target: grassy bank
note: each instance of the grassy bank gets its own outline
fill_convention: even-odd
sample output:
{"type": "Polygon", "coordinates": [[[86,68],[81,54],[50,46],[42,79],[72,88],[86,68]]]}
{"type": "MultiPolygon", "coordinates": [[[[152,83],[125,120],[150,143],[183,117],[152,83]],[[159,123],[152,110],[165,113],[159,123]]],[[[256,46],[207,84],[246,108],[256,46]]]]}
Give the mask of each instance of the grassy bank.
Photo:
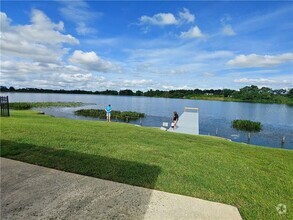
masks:
{"type": "Polygon", "coordinates": [[[292,187],[293,183],[293,151],[252,146],[226,141],[218,138],[188,135],[166,132],[153,128],[138,127],[130,124],[72,120],[52,117],[45,115],[39,115],[32,111],[12,111],[10,118],[1,118],[1,156],[67,171],[91,176],[160,190],[234,205],[239,208],[241,214],[244,219],[293,219],[292,201],[293,193],[292,187]],[[282,215],[277,214],[276,207],[279,203],[286,204],[288,213],[282,215]]]}
{"type": "Polygon", "coordinates": [[[214,95],[191,95],[193,96],[188,96],[184,98],[198,100],[221,101],[230,102],[243,102],[254,103],[273,104],[282,104],[293,105],[293,99],[288,97],[282,96],[277,96],[273,99],[259,99],[253,100],[239,99],[230,97],[226,97],[214,95]]]}

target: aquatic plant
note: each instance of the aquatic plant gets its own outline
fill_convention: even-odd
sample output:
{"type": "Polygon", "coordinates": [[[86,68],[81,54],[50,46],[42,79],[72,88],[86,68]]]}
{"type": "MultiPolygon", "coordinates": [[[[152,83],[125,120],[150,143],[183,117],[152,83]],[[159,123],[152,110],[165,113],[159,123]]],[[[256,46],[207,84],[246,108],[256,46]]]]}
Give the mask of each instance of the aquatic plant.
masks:
{"type": "Polygon", "coordinates": [[[10,108],[16,110],[27,110],[33,108],[40,108],[57,107],[78,107],[83,105],[85,103],[77,102],[13,102],[9,104],[9,106],[10,108]]]}
{"type": "Polygon", "coordinates": [[[248,120],[233,120],[232,123],[232,127],[237,130],[240,130],[250,132],[258,132],[262,130],[262,127],[261,122],[255,122],[248,120]]]}
{"type": "MultiPolygon", "coordinates": [[[[140,118],[144,118],[146,114],[142,113],[129,111],[112,111],[111,114],[111,118],[114,119],[125,121],[127,122],[131,120],[136,120],[140,118]]],[[[104,119],[106,118],[106,115],[105,110],[101,109],[82,109],[75,111],[75,115],[79,115],[89,117],[104,119]]]]}

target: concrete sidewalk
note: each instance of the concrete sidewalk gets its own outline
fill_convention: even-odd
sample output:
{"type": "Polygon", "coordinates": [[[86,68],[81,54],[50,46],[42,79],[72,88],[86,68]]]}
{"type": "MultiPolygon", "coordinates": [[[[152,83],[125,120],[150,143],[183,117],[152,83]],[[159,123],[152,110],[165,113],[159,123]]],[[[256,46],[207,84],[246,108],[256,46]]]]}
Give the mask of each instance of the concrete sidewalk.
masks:
{"type": "Polygon", "coordinates": [[[1,158],[1,219],[150,219],[154,220],[191,219],[242,219],[236,207],[232,206],[174,194],[113,182],[65,172],[33,165],[4,158],[1,158]]]}

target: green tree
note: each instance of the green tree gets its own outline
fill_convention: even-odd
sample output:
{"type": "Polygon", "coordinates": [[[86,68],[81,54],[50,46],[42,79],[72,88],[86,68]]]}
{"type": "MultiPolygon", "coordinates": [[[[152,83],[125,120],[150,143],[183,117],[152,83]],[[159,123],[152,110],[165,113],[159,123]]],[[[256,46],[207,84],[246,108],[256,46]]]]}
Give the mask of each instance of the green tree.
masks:
{"type": "Polygon", "coordinates": [[[3,86],[1,86],[0,89],[1,92],[8,92],[9,90],[7,87],[3,86]]]}
{"type": "Polygon", "coordinates": [[[244,100],[250,101],[257,100],[260,98],[259,91],[258,87],[254,85],[250,85],[252,86],[247,86],[240,89],[239,91],[240,92],[236,94],[236,97],[241,99],[244,100]]]}
{"type": "Polygon", "coordinates": [[[228,97],[232,96],[232,95],[235,91],[236,90],[227,89],[223,89],[223,93],[224,97],[228,97]]]}
{"type": "Polygon", "coordinates": [[[263,87],[259,90],[260,98],[263,99],[268,100],[272,98],[273,94],[273,93],[272,89],[271,89],[267,87],[263,87]]]}
{"type": "Polygon", "coordinates": [[[15,88],[11,86],[10,88],[9,86],[9,91],[12,92],[16,91],[15,90],[15,88]]]}
{"type": "Polygon", "coordinates": [[[120,90],[119,92],[119,95],[129,96],[133,96],[134,94],[132,90],[128,89],[124,90],[120,90]]]}
{"type": "Polygon", "coordinates": [[[289,98],[293,98],[293,88],[292,88],[288,91],[287,95],[289,98]]]}
{"type": "Polygon", "coordinates": [[[136,96],[142,96],[143,94],[143,92],[139,90],[138,89],[135,93],[136,96]]]}

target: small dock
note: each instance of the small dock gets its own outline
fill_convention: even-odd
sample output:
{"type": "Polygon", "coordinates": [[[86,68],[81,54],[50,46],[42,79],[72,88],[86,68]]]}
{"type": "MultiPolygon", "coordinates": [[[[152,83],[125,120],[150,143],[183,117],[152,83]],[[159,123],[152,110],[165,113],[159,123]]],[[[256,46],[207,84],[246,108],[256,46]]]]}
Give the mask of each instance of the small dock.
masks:
{"type": "Polygon", "coordinates": [[[179,119],[177,125],[178,127],[173,130],[172,128],[169,128],[168,131],[179,133],[191,134],[198,135],[199,133],[199,108],[184,107],[184,112],[179,117],[179,119]]]}

